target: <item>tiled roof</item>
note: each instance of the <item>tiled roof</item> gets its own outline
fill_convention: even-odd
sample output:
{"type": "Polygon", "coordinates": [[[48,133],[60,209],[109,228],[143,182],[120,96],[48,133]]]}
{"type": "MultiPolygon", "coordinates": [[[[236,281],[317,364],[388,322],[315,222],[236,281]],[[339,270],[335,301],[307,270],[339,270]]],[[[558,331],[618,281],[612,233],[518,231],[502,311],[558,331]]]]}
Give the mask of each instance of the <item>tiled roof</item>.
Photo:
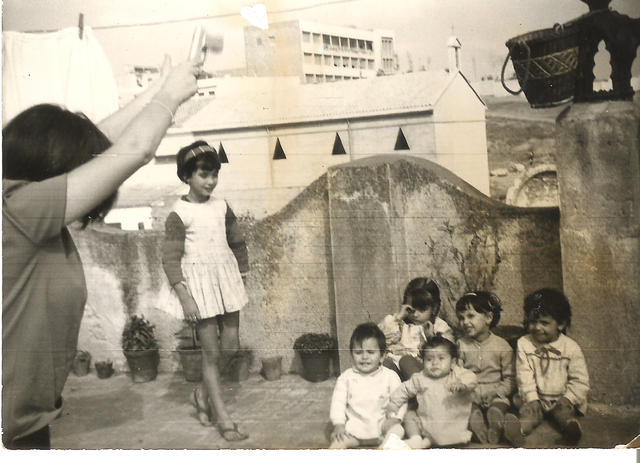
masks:
{"type": "Polygon", "coordinates": [[[219,92],[207,102],[191,103],[190,117],[180,119],[178,114],[177,121],[183,130],[216,130],[293,123],[373,116],[432,110],[439,97],[458,73],[450,74],[444,71],[425,71],[364,79],[311,84],[292,83],[290,79],[273,78],[271,85],[257,89],[251,87],[251,79],[246,79],[246,85],[238,85],[234,89],[219,92]]]}

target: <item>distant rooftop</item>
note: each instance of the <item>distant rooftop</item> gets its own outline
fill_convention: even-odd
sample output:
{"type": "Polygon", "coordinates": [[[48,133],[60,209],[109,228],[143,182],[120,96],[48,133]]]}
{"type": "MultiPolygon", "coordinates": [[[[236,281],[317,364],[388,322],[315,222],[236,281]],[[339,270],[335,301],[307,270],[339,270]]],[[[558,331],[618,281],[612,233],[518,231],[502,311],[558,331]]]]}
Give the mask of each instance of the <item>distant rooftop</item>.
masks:
{"type": "Polygon", "coordinates": [[[424,71],[363,79],[340,81],[317,84],[303,84],[289,79],[271,78],[268,85],[253,86],[251,78],[226,79],[225,88],[212,97],[194,98],[184,105],[176,115],[175,131],[220,130],[282,124],[399,114],[432,110],[442,94],[457,74],[444,71],[424,71]]]}

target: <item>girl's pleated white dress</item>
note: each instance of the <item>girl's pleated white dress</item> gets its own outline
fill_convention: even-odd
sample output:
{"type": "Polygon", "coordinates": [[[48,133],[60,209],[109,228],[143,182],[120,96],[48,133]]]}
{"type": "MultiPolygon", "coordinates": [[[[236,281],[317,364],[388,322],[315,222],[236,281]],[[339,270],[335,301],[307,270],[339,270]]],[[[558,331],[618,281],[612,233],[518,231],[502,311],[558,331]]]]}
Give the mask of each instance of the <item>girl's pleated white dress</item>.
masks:
{"type": "MultiPolygon", "coordinates": [[[[185,227],[185,243],[181,266],[188,287],[199,309],[201,318],[209,318],[229,312],[239,311],[247,304],[248,299],[236,259],[227,241],[225,220],[227,204],[224,200],[213,197],[203,203],[193,203],[183,200],[178,201],[173,209],[181,219],[185,227]]],[[[174,314],[177,318],[185,319],[181,308],[174,314]]]]}

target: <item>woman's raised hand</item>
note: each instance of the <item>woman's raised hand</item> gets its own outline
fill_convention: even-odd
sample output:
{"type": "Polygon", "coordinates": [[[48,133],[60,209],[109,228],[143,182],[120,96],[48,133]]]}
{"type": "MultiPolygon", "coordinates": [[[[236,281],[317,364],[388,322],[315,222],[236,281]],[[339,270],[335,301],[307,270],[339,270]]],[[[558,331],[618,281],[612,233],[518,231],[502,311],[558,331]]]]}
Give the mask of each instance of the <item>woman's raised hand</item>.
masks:
{"type": "Polygon", "coordinates": [[[159,91],[179,104],[183,102],[196,93],[197,89],[197,85],[196,76],[200,69],[201,63],[194,61],[186,61],[178,64],[172,67],[170,58],[165,56],[160,78],[162,83],[159,91]]]}

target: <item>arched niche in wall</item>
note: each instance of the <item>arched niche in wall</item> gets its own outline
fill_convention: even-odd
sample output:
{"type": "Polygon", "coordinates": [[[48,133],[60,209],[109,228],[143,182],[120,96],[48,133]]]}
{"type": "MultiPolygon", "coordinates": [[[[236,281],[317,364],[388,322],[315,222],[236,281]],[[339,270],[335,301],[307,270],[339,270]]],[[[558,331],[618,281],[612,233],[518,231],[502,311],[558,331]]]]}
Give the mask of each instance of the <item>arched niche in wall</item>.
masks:
{"type": "Polygon", "coordinates": [[[506,203],[510,205],[522,207],[550,207],[559,205],[558,192],[557,170],[555,164],[542,164],[525,171],[516,179],[514,183],[507,192],[506,199],[506,203]]]}

